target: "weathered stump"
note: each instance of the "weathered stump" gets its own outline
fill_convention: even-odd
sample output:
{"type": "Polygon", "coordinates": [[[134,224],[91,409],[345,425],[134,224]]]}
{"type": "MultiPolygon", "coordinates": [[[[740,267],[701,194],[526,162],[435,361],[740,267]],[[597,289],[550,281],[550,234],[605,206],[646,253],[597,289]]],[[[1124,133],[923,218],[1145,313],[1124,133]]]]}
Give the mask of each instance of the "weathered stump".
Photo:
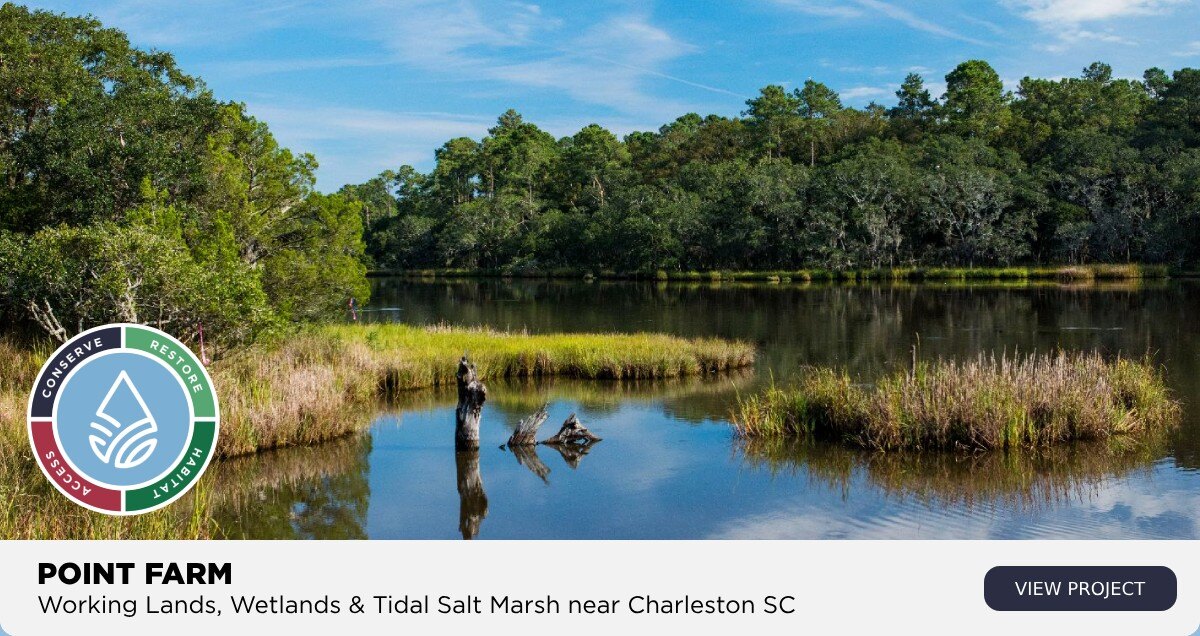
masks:
{"type": "Polygon", "coordinates": [[[528,417],[521,420],[508,440],[506,445],[511,449],[515,447],[528,446],[533,446],[537,444],[536,435],[538,430],[548,417],[547,405],[543,405],[538,412],[528,417]]]}
{"type": "Polygon", "coordinates": [[[465,354],[460,361],[456,375],[458,395],[458,402],[456,410],[456,420],[455,443],[456,450],[471,450],[479,448],[479,428],[482,408],[487,396],[486,386],[478,379],[475,366],[469,362],[465,354]]]}
{"type": "Polygon", "coordinates": [[[591,433],[578,419],[576,414],[572,413],[563,424],[559,431],[553,436],[541,442],[542,444],[551,445],[559,445],[578,444],[586,446],[596,442],[601,441],[601,438],[591,433]]]}
{"type": "Polygon", "coordinates": [[[477,450],[456,451],[457,490],[460,496],[460,521],[459,528],[463,538],[468,540],[476,537],[480,531],[481,525],[488,512],[488,502],[480,471],[480,454],[477,450]]]}

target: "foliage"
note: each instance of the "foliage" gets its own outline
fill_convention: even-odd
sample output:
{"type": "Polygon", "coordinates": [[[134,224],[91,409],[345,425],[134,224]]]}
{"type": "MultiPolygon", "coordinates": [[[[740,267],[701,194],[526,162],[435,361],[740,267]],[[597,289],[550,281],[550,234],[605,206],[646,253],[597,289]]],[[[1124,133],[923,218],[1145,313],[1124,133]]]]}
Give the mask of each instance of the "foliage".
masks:
{"type": "MultiPolygon", "coordinates": [[[[183,73],[169,54],[133,48],[124,34],[90,18],[77,18],[6,4],[0,7],[0,286],[6,293],[0,311],[6,319],[32,321],[60,340],[103,321],[126,320],[160,325],[187,339],[203,324],[218,350],[247,343],[280,321],[303,321],[333,314],[352,297],[364,303],[368,294],[362,229],[369,206],[343,197],[326,197],[312,191],[316,159],[281,148],[265,124],[249,116],[240,104],[220,103],[198,80],[183,73]]],[[[395,207],[390,192],[371,201],[378,207],[395,207]]]]}
{"type": "Polygon", "coordinates": [[[1115,78],[1107,64],[1090,64],[1079,77],[1054,80],[1026,78],[1009,94],[989,63],[971,59],[946,75],[946,95],[934,97],[920,74],[910,73],[897,91],[895,107],[847,108],[828,86],[812,80],[792,91],[774,84],[761,89],[738,118],[687,114],[653,132],[634,132],[620,139],[595,124],[557,141],[510,110],[482,140],[455,138],[437,150],[434,170],[426,176],[407,166],[343,191],[375,210],[383,203],[381,183],[403,172],[403,187],[393,186],[390,210],[372,213],[392,220],[366,229],[367,249],[380,269],[466,268],[531,274],[569,268],[575,271],[674,274],[696,270],[780,270],[939,266],[979,267],[1125,261],[1194,266],[1200,259],[1200,211],[1196,176],[1200,171],[1200,71],[1151,69],[1142,80],[1115,78]]]}

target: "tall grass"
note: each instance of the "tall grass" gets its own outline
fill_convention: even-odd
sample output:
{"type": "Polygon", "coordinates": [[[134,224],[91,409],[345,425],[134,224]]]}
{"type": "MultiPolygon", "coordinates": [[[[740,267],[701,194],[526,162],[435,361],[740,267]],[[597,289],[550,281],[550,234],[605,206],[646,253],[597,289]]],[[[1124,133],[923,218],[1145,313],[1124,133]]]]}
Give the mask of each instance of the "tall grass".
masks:
{"type": "Polygon", "coordinates": [[[587,379],[646,380],[696,376],[743,368],[753,363],[755,352],[750,344],[718,339],[689,339],[657,334],[561,334],[541,335],[439,325],[427,327],[400,325],[329,325],[296,336],[273,348],[255,349],[222,361],[215,369],[215,382],[220,392],[223,421],[218,453],[227,457],[263,449],[310,443],[343,435],[361,427],[360,420],[377,399],[412,389],[453,385],[459,357],[468,353],[482,379],[560,377],[587,379]]]}
{"type": "Polygon", "coordinates": [[[758,394],[740,399],[732,415],[739,434],[745,437],[793,436],[833,439],[872,449],[954,449],[1038,448],[1074,440],[1096,440],[1117,437],[1138,438],[1177,422],[1179,406],[1166,389],[1159,369],[1149,362],[1120,358],[1108,362],[1096,353],[1060,353],[1018,356],[980,356],[968,361],[917,362],[908,370],[884,377],[871,389],[855,384],[847,373],[826,368],[810,370],[791,388],[771,387],[758,394]]]}

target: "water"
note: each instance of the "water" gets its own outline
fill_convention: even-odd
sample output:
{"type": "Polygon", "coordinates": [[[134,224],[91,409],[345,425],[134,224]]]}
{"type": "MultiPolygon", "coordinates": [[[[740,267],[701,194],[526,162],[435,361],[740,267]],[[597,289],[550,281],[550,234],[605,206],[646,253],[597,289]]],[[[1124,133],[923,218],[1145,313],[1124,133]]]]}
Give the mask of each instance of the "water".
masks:
{"type": "Polygon", "coordinates": [[[266,454],[214,465],[217,516],[229,536],[264,538],[884,538],[1196,538],[1200,533],[1200,368],[1200,284],[1190,282],[1096,285],[907,285],[833,286],[515,281],[425,281],[377,279],[365,320],[486,325],[539,332],[640,330],[745,339],[758,345],[759,359],[753,371],[715,379],[631,384],[582,382],[490,383],[478,455],[457,455],[453,449],[454,395],[443,391],[417,391],[380,406],[368,433],[321,446],[266,454]],[[1184,403],[1183,426],[1168,438],[1132,449],[1090,444],[1064,447],[1038,457],[1006,457],[1002,454],[872,454],[831,445],[743,444],[731,432],[727,414],[737,395],[789,377],[806,364],[843,366],[867,380],[919,357],[969,357],[980,351],[1043,351],[1058,347],[1152,356],[1166,367],[1169,384],[1184,403]],[[499,448],[518,421],[545,402],[551,408],[542,436],[552,434],[571,411],[604,440],[582,456],[567,456],[545,446],[519,456],[499,448]]]}

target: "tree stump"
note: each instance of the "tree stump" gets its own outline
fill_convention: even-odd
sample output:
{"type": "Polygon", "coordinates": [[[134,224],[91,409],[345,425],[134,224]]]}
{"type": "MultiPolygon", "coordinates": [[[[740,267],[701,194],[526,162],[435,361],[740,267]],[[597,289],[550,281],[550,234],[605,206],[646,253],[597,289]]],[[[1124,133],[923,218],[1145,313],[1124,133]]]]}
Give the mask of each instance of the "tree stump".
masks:
{"type": "Polygon", "coordinates": [[[478,379],[475,366],[469,362],[465,354],[461,359],[456,375],[458,395],[458,402],[456,410],[456,420],[455,443],[456,450],[477,450],[479,446],[479,428],[482,408],[487,396],[486,386],[478,379]]]}
{"type": "Polygon", "coordinates": [[[548,417],[548,405],[543,405],[538,412],[528,417],[521,420],[508,440],[506,445],[511,449],[515,447],[530,446],[537,445],[536,436],[538,430],[548,417]]]}
{"type": "Polygon", "coordinates": [[[578,419],[575,413],[571,413],[558,432],[553,436],[540,443],[547,445],[559,445],[580,444],[585,446],[602,440],[601,438],[591,433],[578,419]]]}
{"type": "Polygon", "coordinates": [[[463,539],[471,540],[477,536],[488,511],[488,502],[480,470],[480,459],[479,450],[456,451],[457,490],[460,496],[460,529],[463,539]]]}

